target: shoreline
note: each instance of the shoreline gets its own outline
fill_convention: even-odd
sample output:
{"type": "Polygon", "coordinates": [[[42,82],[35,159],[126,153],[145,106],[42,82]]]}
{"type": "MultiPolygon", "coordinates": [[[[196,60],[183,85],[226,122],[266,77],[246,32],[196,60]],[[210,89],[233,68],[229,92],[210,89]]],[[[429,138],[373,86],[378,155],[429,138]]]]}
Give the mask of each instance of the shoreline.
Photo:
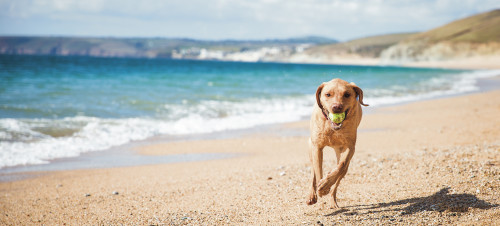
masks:
{"type": "MultiPolygon", "coordinates": [[[[258,134],[266,134],[272,136],[309,136],[308,127],[304,128],[298,128],[292,125],[302,125],[309,122],[307,116],[299,121],[261,125],[248,128],[221,131],[210,133],[183,135],[159,135],[113,147],[108,150],[87,152],[75,157],[55,159],[49,160],[49,164],[35,164],[7,167],[0,170],[0,183],[5,182],[26,179],[38,175],[42,175],[46,172],[70,170],[91,169],[99,169],[168,163],[211,160],[218,157],[223,159],[228,157],[225,155],[217,155],[220,153],[210,153],[214,155],[204,157],[198,155],[186,156],[181,158],[174,156],[166,156],[160,160],[153,158],[149,160],[141,155],[140,147],[149,146],[157,144],[209,140],[234,139],[251,136],[258,134]],[[113,159],[108,163],[101,159],[113,159]],[[137,163],[131,160],[135,158],[140,160],[137,163]]],[[[402,106],[419,102],[471,95],[500,89],[500,75],[492,77],[480,78],[477,81],[478,90],[454,94],[450,94],[439,97],[431,97],[391,104],[385,104],[380,106],[364,108],[365,115],[374,113],[379,109],[387,108],[397,106],[402,106]]]]}

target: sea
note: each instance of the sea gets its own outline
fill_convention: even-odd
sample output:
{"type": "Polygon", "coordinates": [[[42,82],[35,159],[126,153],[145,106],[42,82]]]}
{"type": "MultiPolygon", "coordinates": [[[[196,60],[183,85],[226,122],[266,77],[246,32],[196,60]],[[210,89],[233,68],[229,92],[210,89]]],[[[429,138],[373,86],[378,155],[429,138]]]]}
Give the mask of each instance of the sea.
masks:
{"type": "Polygon", "coordinates": [[[499,75],[500,71],[484,70],[457,70],[377,66],[329,65],[274,63],[257,62],[253,63],[161,59],[107,58],[54,56],[0,55],[0,168],[24,165],[45,164],[52,160],[78,156],[88,152],[104,151],[117,146],[159,136],[195,135],[254,128],[259,126],[296,121],[308,118],[315,103],[315,91],[321,83],[337,77],[356,84],[364,90],[364,102],[373,107],[395,104],[478,91],[478,79],[499,75]]]}

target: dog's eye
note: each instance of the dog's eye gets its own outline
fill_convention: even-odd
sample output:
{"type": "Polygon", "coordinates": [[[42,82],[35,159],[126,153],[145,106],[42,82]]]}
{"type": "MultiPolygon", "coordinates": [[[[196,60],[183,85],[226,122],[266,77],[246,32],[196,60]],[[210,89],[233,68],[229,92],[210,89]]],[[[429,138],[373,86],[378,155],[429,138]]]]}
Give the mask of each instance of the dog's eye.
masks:
{"type": "Polygon", "coordinates": [[[332,95],[330,93],[326,93],[325,95],[326,97],[330,97],[332,95]]]}
{"type": "Polygon", "coordinates": [[[348,98],[352,95],[349,93],[345,93],[344,96],[346,98],[348,98]]]}

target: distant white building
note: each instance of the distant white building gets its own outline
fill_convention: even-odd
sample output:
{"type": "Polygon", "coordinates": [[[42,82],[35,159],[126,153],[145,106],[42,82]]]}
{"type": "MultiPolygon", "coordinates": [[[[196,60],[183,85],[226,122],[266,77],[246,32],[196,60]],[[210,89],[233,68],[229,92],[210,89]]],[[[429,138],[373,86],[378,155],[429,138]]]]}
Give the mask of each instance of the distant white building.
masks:
{"type": "Polygon", "coordinates": [[[198,54],[198,59],[211,59],[222,60],[224,57],[224,52],[220,50],[208,50],[203,48],[202,50],[201,48],[199,55],[198,54]]]}
{"type": "Polygon", "coordinates": [[[203,48],[197,48],[193,47],[188,49],[174,50],[172,52],[172,58],[177,59],[188,59],[211,60],[238,61],[247,62],[270,61],[282,61],[295,53],[300,53],[311,46],[311,44],[302,44],[295,46],[282,46],[264,47],[257,49],[253,49],[235,52],[226,52],[222,50],[211,50],[203,48]]]}

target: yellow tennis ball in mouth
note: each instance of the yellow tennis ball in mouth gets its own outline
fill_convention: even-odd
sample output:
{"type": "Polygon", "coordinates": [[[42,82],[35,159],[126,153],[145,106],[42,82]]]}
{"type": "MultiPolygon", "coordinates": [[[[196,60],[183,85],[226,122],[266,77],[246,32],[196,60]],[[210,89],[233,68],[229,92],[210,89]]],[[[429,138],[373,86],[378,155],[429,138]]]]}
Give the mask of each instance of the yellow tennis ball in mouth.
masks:
{"type": "Polygon", "coordinates": [[[329,115],[329,119],[333,122],[337,124],[339,124],[343,122],[345,118],[345,112],[339,113],[331,113],[330,111],[329,115]]]}

